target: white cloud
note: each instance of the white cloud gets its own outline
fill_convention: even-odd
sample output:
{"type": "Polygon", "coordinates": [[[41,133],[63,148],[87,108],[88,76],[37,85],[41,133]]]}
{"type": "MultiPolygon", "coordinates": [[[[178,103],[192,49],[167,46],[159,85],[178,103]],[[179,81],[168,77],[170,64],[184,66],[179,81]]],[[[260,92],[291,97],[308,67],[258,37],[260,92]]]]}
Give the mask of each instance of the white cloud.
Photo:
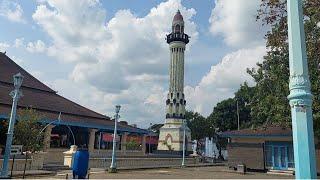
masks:
{"type": "MultiPolygon", "coordinates": [[[[49,35],[52,40],[51,46],[47,48],[47,54],[66,63],[74,64],[74,68],[69,77],[61,81],[61,79],[48,83],[61,94],[77,102],[101,113],[112,116],[114,112],[114,107],[117,103],[122,105],[121,114],[123,120],[141,125],[145,128],[150,122],[163,124],[165,116],[165,100],[167,89],[165,88],[168,82],[169,50],[164,38],[171,28],[171,21],[177,9],[182,12],[186,25],[186,32],[192,37],[188,48],[192,47],[198,36],[196,25],[191,19],[196,13],[195,9],[183,7],[180,0],[171,0],[161,3],[155,7],[144,17],[138,17],[129,10],[119,10],[110,21],[105,22],[106,12],[97,0],[77,0],[62,1],[47,0],[46,4],[42,0],[32,17],[39,26],[49,35]]],[[[219,12],[215,9],[211,18],[211,24],[222,23],[220,29],[211,30],[215,33],[221,33],[229,44],[236,47],[246,47],[225,56],[219,64],[212,66],[210,71],[196,87],[186,86],[185,91],[187,102],[187,108],[200,112],[207,116],[211,111],[214,105],[225,98],[231,97],[240,84],[246,81],[253,83],[250,77],[246,72],[246,68],[255,66],[256,62],[261,61],[265,51],[264,45],[260,47],[262,36],[254,34],[256,30],[245,29],[246,25],[258,28],[254,19],[245,19],[245,26],[229,25],[235,20],[226,15],[227,18],[214,19],[216,15],[225,15],[225,11],[219,12]],[[229,21],[224,25],[223,20],[229,21]],[[259,47],[253,47],[258,43],[259,47]]],[[[233,15],[249,18],[254,5],[249,5],[250,12],[246,13],[248,6],[240,6],[244,9],[234,9],[240,12],[233,15]]]]}
{"type": "Polygon", "coordinates": [[[0,2],[0,16],[6,17],[9,20],[14,22],[25,23],[26,23],[26,21],[23,17],[23,10],[19,4],[11,0],[2,0],[2,2],[0,2]]]}
{"type": "MultiPolygon", "coordinates": [[[[29,42],[26,47],[27,51],[31,52],[32,53],[41,53],[45,51],[46,51],[46,46],[44,42],[40,40],[38,40],[34,42],[29,42]]],[[[20,43],[19,40],[18,43],[20,43]]]]}
{"type": "Polygon", "coordinates": [[[211,16],[209,20],[210,24],[210,30],[212,34],[217,35],[222,35],[226,44],[230,45],[230,46],[243,48],[244,47],[252,47],[260,44],[264,42],[263,38],[266,31],[266,27],[262,28],[260,21],[256,21],[257,10],[259,10],[260,0],[215,0],[215,6],[212,12],[211,16]]]}
{"type": "Polygon", "coordinates": [[[105,22],[106,16],[106,12],[98,1],[94,0],[82,0],[58,1],[48,0],[47,3],[40,3],[32,17],[38,25],[42,27],[52,40],[52,46],[48,47],[48,54],[66,63],[73,63],[75,66],[67,82],[61,80],[59,82],[66,85],[57,86],[62,93],[69,91],[71,83],[84,88],[76,88],[80,95],[78,96],[73,92],[68,94],[84,104],[88,105],[102,113],[108,112],[108,115],[113,114],[115,104],[119,103],[123,105],[123,117],[132,122],[163,122],[165,116],[164,109],[164,104],[165,92],[163,88],[167,82],[167,75],[169,60],[169,53],[168,46],[165,41],[165,36],[171,29],[172,19],[178,8],[183,15],[186,25],[186,31],[192,38],[188,48],[197,40],[198,33],[196,30],[196,25],[191,19],[197,12],[193,9],[188,9],[181,4],[181,0],[171,0],[161,3],[157,6],[151,9],[149,13],[143,17],[138,17],[129,10],[119,10],[110,21],[105,22]]]}
{"type": "Polygon", "coordinates": [[[13,46],[17,48],[24,46],[24,38],[17,38],[16,40],[15,38],[14,45],[13,46]]]}
{"type": "Polygon", "coordinates": [[[234,92],[238,89],[240,85],[246,81],[251,85],[255,84],[252,79],[245,69],[255,67],[257,62],[262,62],[266,50],[264,46],[259,46],[252,49],[241,49],[235,52],[228,54],[223,58],[219,64],[212,66],[210,72],[202,78],[199,84],[195,87],[191,87],[189,86],[185,87],[186,100],[189,102],[187,106],[189,109],[194,110],[201,113],[206,116],[210,114],[214,106],[219,102],[227,98],[234,96],[234,92]]]}
{"type": "Polygon", "coordinates": [[[4,43],[0,42],[0,52],[3,52],[7,50],[10,46],[8,43],[4,43]]]}

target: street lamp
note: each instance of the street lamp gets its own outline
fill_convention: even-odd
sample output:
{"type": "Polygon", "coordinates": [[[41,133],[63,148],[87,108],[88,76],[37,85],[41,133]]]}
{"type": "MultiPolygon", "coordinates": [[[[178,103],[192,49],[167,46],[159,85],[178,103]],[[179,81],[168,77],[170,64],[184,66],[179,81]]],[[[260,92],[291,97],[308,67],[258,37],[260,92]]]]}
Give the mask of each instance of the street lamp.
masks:
{"type": "Polygon", "coordinates": [[[116,105],[115,112],[116,112],[115,116],[114,120],[115,119],[114,133],[113,136],[113,144],[112,159],[109,171],[111,173],[115,173],[117,169],[115,168],[117,168],[116,161],[116,144],[117,128],[117,122],[119,118],[120,118],[119,113],[121,107],[120,105],[116,105]]]}
{"type": "Polygon", "coordinates": [[[290,78],[289,86],[290,94],[288,97],[291,107],[292,123],[292,130],[293,140],[296,177],[298,179],[315,179],[317,178],[315,149],[312,114],[312,101],[311,86],[309,78],[308,65],[307,61],[305,37],[302,8],[302,0],[287,0],[288,24],[289,56],[290,78]]]}
{"type": "Polygon", "coordinates": [[[16,119],[16,115],[17,103],[19,98],[22,97],[22,94],[20,90],[18,89],[21,87],[23,80],[23,76],[19,73],[13,76],[14,88],[15,88],[10,94],[10,95],[13,99],[12,109],[11,112],[9,125],[8,129],[7,136],[5,151],[2,168],[1,177],[5,177],[4,178],[8,177],[8,165],[10,157],[11,147],[13,139],[14,127],[16,119]]]}
{"type": "Polygon", "coordinates": [[[186,149],[185,145],[185,141],[186,137],[185,138],[186,134],[186,131],[185,133],[186,129],[185,119],[183,119],[183,154],[182,163],[182,167],[185,167],[185,149],[186,149]]]}

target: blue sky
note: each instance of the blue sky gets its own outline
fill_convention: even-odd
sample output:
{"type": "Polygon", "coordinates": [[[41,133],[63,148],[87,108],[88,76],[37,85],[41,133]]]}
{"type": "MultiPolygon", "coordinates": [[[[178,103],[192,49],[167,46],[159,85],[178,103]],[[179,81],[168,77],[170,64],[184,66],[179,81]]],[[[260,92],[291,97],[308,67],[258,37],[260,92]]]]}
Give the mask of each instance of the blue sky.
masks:
{"type": "Polygon", "coordinates": [[[232,97],[235,90],[245,81],[252,82],[251,78],[244,72],[247,67],[254,67],[256,62],[261,61],[265,52],[263,36],[265,31],[259,22],[255,21],[254,17],[260,1],[256,0],[249,1],[245,0],[203,0],[199,1],[183,0],[170,0],[166,1],[154,0],[100,0],[72,0],[68,1],[56,0],[18,1],[0,0],[0,27],[5,27],[0,29],[0,51],[7,51],[8,56],[36,77],[66,97],[103,114],[112,115],[115,104],[119,103],[123,105],[123,118],[131,123],[135,123],[143,127],[147,122],[160,123],[164,121],[165,98],[168,87],[168,70],[169,56],[168,45],[164,42],[165,34],[169,32],[172,18],[177,9],[180,9],[185,20],[187,33],[191,36],[191,41],[186,52],[185,69],[185,92],[188,103],[187,109],[199,112],[206,116],[210,113],[215,104],[225,98],[232,97]]]}

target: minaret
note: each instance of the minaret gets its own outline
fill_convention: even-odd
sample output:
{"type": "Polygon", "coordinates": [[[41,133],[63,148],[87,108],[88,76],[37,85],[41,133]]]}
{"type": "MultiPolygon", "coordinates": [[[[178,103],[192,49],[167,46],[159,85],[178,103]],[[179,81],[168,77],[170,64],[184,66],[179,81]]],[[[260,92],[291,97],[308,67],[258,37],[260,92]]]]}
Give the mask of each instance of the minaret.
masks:
{"type": "MultiPolygon", "coordinates": [[[[183,123],[185,119],[185,110],[186,102],[184,92],[184,53],[186,45],[189,43],[189,36],[184,33],[184,21],[182,16],[179,10],[178,10],[173,19],[172,26],[172,31],[168,36],[167,34],[166,40],[169,45],[170,52],[169,85],[169,92],[167,96],[166,105],[166,117],[165,124],[160,130],[159,141],[158,146],[158,150],[168,150],[181,151],[183,146],[183,130],[184,128],[183,123]]],[[[188,150],[192,150],[190,145],[191,139],[190,129],[186,126],[186,146],[188,150]]]]}

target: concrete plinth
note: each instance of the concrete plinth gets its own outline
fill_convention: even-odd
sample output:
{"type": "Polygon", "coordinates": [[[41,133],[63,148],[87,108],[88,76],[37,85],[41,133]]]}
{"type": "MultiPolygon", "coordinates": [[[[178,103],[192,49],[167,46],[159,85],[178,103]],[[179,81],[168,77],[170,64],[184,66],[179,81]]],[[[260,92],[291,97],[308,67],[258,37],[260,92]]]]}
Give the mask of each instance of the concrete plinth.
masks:
{"type": "Polygon", "coordinates": [[[70,150],[68,151],[63,152],[64,156],[64,165],[71,167],[72,167],[73,161],[73,157],[77,150],[77,146],[76,145],[72,145],[70,148],[70,150]]]}
{"type": "MultiPolygon", "coordinates": [[[[183,151],[183,143],[184,127],[182,123],[181,124],[181,119],[180,121],[176,121],[176,123],[171,123],[174,121],[169,121],[167,120],[165,125],[161,128],[160,129],[159,139],[158,146],[158,150],[178,151],[183,151]]],[[[186,146],[186,151],[192,151],[191,134],[190,128],[186,127],[186,142],[185,140],[186,146]]]]}

